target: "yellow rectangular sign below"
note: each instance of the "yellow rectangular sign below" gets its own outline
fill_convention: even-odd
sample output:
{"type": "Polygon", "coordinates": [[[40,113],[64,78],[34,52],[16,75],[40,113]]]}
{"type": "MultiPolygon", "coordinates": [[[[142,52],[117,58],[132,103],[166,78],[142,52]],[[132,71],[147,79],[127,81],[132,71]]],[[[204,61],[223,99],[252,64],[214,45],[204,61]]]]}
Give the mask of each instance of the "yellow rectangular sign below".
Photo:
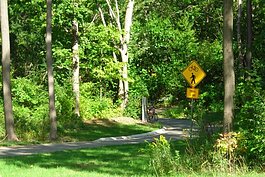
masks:
{"type": "Polygon", "coordinates": [[[194,99],[198,99],[199,97],[199,89],[195,88],[187,88],[186,97],[189,98],[194,99]]]}

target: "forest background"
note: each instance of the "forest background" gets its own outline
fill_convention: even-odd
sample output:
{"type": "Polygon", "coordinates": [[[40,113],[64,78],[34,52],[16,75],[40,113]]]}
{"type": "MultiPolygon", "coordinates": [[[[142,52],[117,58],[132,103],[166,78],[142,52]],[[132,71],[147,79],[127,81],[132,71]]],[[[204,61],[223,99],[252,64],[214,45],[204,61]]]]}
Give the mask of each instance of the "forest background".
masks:
{"type": "MultiPolygon", "coordinates": [[[[95,118],[106,118],[124,115],[138,119],[141,112],[141,100],[143,96],[148,97],[151,103],[167,106],[178,106],[185,115],[189,108],[189,102],[186,98],[185,92],[188,85],[181,73],[192,60],[196,60],[208,75],[198,86],[200,90],[200,99],[196,101],[195,119],[201,119],[204,113],[223,111],[224,103],[223,60],[223,2],[215,0],[210,1],[202,0],[195,1],[189,0],[155,0],[135,1],[129,41],[121,41],[122,37],[126,36],[125,27],[125,17],[128,1],[122,0],[108,4],[108,0],[89,1],[85,0],[53,0],[52,35],[53,39],[52,44],[57,120],[58,131],[69,128],[83,120],[95,118]],[[76,41],[75,34],[73,28],[73,21],[78,23],[78,52],[80,71],[79,75],[80,87],[80,115],[75,113],[76,105],[73,84],[74,65],[73,60],[73,47],[76,41]],[[120,96],[120,81],[128,81],[128,99],[125,103],[126,107],[121,106],[125,98],[120,96]],[[128,63],[123,61],[120,48],[124,44],[128,44],[128,63]],[[128,79],[121,70],[125,65],[128,70],[128,79]],[[119,23],[114,15],[120,19],[119,23]]],[[[46,29],[46,3],[42,0],[14,0],[9,2],[9,14],[11,53],[12,94],[15,129],[19,138],[24,140],[39,139],[44,139],[48,137],[49,129],[49,108],[47,80],[45,37],[46,29]]],[[[253,0],[250,7],[244,0],[241,6],[234,2],[234,39],[233,47],[235,62],[236,88],[235,97],[235,114],[234,129],[244,134],[249,158],[255,159],[264,164],[265,156],[264,130],[265,96],[263,91],[265,86],[264,77],[265,53],[263,48],[265,40],[264,25],[265,7],[261,0],[253,0]]],[[[0,137],[5,138],[5,126],[4,111],[1,106],[0,131],[0,137]]]]}

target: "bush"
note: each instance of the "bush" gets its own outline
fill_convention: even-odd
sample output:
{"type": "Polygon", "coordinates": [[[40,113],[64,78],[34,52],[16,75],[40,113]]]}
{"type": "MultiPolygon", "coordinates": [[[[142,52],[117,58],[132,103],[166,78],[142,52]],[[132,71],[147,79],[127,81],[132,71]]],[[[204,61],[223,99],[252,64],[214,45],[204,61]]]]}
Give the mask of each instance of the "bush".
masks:
{"type": "Polygon", "coordinates": [[[71,83],[64,83],[64,85],[55,85],[56,99],[56,106],[57,118],[58,126],[59,130],[60,128],[64,129],[70,127],[76,126],[80,124],[81,123],[81,119],[74,115],[74,98],[73,94],[72,87],[71,83]]]}
{"type": "Polygon", "coordinates": [[[245,166],[245,163],[243,158],[239,155],[245,148],[240,144],[243,138],[241,134],[242,133],[230,132],[226,134],[220,134],[220,136],[216,141],[214,146],[215,150],[212,157],[213,157],[212,161],[214,165],[215,168],[220,172],[225,172],[230,173],[240,171],[242,172],[242,170],[245,166]]]}
{"type": "Polygon", "coordinates": [[[82,118],[86,120],[94,118],[109,118],[115,116],[122,114],[121,113],[118,109],[117,107],[116,110],[113,104],[112,105],[112,100],[109,98],[98,98],[96,97],[92,98],[88,98],[81,96],[80,103],[80,113],[82,118]]]}
{"type": "Polygon", "coordinates": [[[177,172],[177,166],[179,163],[180,158],[179,153],[178,151],[174,151],[171,146],[169,142],[167,141],[165,137],[161,135],[159,139],[157,138],[154,139],[155,141],[151,143],[149,143],[144,151],[148,152],[148,153],[150,157],[150,164],[153,169],[156,176],[160,176],[169,175],[177,172]]]}
{"type": "Polygon", "coordinates": [[[236,127],[239,131],[243,133],[245,139],[243,142],[244,146],[247,148],[245,154],[249,163],[254,166],[260,165],[261,166],[265,166],[265,99],[265,95],[263,89],[261,85],[262,79],[254,73],[250,74],[251,79],[246,80],[242,80],[238,85],[237,90],[237,102],[240,103],[236,106],[239,108],[238,113],[236,116],[236,127]]]}
{"type": "Polygon", "coordinates": [[[185,155],[181,159],[181,164],[182,170],[187,172],[194,171],[201,173],[202,172],[223,174],[224,176],[227,174],[242,172],[245,172],[247,168],[244,159],[241,155],[243,148],[241,144],[242,139],[242,135],[239,133],[232,132],[227,134],[213,135],[210,139],[206,137],[201,136],[187,141],[187,146],[185,155]]]}
{"type": "Polygon", "coordinates": [[[95,89],[94,91],[93,83],[85,83],[81,85],[80,90],[80,112],[81,116],[83,119],[102,118],[109,118],[115,116],[119,116],[121,115],[121,111],[120,111],[118,107],[117,109],[113,103],[113,101],[111,98],[103,97],[100,98],[100,97],[94,95],[95,89]]]}
{"type": "Polygon", "coordinates": [[[30,140],[34,138],[43,138],[47,132],[48,122],[48,94],[42,86],[37,84],[31,80],[27,78],[18,78],[13,80],[12,81],[13,107],[15,126],[16,131],[19,137],[24,140],[30,140]]]}
{"type": "Polygon", "coordinates": [[[166,118],[184,118],[188,116],[184,113],[184,109],[183,106],[179,105],[180,106],[177,106],[166,109],[165,110],[163,113],[163,116],[166,118]]]}
{"type": "Polygon", "coordinates": [[[148,97],[148,92],[146,84],[143,79],[138,75],[134,75],[132,76],[133,80],[130,84],[129,99],[129,101],[124,113],[125,115],[126,116],[135,118],[139,118],[141,115],[142,109],[141,111],[142,106],[141,108],[142,97],[148,97]]]}
{"type": "Polygon", "coordinates": [[[139,118],[141,114],[141,100],[143,99],[137,96],[134,96],[130,95],[129,98],[129,102],[126,108],[124,113],[125,115],[126,116],[134,118],[139,118]]]}

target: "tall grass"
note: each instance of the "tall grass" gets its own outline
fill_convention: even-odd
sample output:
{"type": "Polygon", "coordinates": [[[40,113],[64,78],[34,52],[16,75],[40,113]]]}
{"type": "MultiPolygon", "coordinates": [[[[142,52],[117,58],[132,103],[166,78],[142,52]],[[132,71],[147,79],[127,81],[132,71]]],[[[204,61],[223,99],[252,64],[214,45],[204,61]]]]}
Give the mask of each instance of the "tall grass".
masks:
{"type": "MultiPolygon", "coordinates": [[[[206,137],[202,137],[191,139],[193,140],[182,141],[182,145],[177,142],[171,142],[162,137],[159,139],[155,139],[155,141],[148,144],[146,148],[149,155],[149,166],[152,167],[152,173],[156,176],[178,176],[184,174],[192,174],[196,176],[202,174],[206,176],[239,176],[253,174],[253,172],[248,168],[244,158],[240,154],[240,148],[239,139],[240,134],[233,132],[216,138],[209,139],[206,137]]],[[[264,172],[260,174],[264,174],[264,172]]]]}

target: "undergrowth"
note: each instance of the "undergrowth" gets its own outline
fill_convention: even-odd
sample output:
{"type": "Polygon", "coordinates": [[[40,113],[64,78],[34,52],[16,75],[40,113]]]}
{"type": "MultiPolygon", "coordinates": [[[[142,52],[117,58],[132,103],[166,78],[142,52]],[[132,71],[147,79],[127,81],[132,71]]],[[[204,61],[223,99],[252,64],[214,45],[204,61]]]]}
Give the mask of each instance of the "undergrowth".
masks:
{"type": "Polygon", "coordinates": [[[187,139],[185,142],[185,148],[180,149],[176,149],[175,142],[168,141],[165,137],[161,136],[158,138],[154,139],[154,142],[148,143],[144,151],[145,153],[149,154],[149,165],[153,172],[154,176],[174,176],[182,174],[208,174],[211,176],[215,176],[218,174],[233,176],[242,175],[248,173],[249,169],[246,162],[244,157],[241,152],[244,151],[244,147],[241,145],[242,137],[241,133],[231,132],[232,133],[216,135],[210,138],[204,137],[200,137],[192,139],[187,139]]]}

